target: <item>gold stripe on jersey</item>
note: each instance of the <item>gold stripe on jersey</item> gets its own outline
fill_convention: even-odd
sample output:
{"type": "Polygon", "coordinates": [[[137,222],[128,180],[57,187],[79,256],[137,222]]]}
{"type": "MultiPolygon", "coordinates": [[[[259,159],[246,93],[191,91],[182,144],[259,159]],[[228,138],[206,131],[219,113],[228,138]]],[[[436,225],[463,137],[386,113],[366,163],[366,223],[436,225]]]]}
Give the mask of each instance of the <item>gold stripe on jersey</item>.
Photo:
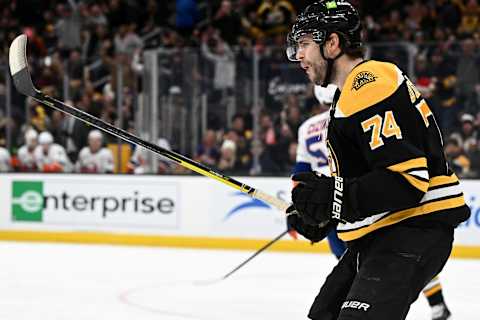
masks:
{"type": "Polygon", "coordinates": [[[348,117],[380,102],[392,95],[398,88],[404,79],[399,69],[394,64],[371,60],[361,64],[354,68],[348,76],[342,89],[341,94],[337,103],[335,117],[348,117]]]}
{"type": "Polygon", "coordinates": [[[427,160],[424,156],[419,158],[412,159],[390,166],[386,168],[392,171],[400,173],[408,182],[416,188],[423,192],[427,191],[429,187],[428,175],[427,164],[427,160]],[[415,168],[417,172],[421,172],[425,175],[424,179],[421,179],[417,176],[413,174],[409,174],[407,171],[415,168]]]}
{"type": "Polygon", "coordinates": [[[428,291],[436,286],[440,285],[440,281],[438,276],[435,276],[423,289],[422,291],[424,292],[428,291]]]}
{"type": "Polygon", "coordinates": [[[444,185],[446,185],[456,183],[459,181],[458,178],[454,172],[452,175],[448,176],[440,176],[432,177],[430,180],[429,188],[438,187],[444,185]]]}
{"type": "Polygon", "coordinates": [[[413,186],[417,189],[423,192],[427,192],[427,191],[429,187],[429,182],[427,181],[423,181],[418,179],[413,176],[408,174],[409,173],[401,173],[402,176],[413,186]]]}
{"type": "Polygon", "coordinates": [[[420,158],[416,158],[392,165],[386,168],[388,169],[395,172],[405,172],[411,169],[416,168],[427,168],[427,159],[424,157],[418,157],[420,158]]]}
{"type": "Polygon", "coordinates": [[[442,288],[441,284],[439,284],[428,290],[424,290],[423,293],[427,298],[443,289],[442,288]]]}
{"type": "Polygon", "coordinates": [[[439,211],[457,208],[465,205],[465,202],[463,194],[456,197],[425,203],[413,208],[407,209],[390,214],[389,216],[365,227],[356,230],[346,231],[337,230],[339,238],[344,241],[349,241],[357,239],[371,232],[386,226],[392,225],[408,218],[429,214],[439,211]]]}

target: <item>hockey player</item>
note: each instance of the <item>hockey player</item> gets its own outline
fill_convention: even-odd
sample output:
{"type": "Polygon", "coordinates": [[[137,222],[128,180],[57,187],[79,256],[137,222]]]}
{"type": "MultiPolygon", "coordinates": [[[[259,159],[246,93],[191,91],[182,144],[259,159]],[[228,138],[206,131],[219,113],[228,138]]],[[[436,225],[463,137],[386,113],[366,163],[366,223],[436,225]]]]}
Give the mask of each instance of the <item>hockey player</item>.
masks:
{"type": "MultiPolygon", "coordinates": [[[[127,169],[129,173],[140,174],[152,173],[163,174],[170,174],[173,170],[173,163],[166,159],[158,158],[158,164],[156,172],[149,172],[149,167],[147,159],[149,151],[144,148],[137,146],[127,165],[127,169]]],[[[164,138],[159,138],[157,144],[159,146],[167,150],[171,150],[169,142],[164,138]]]]}
{"type": "Polygon", "coordinates": [[[113,173],[114,169],[114,163],[112,151],[110,149],[103,147],[103,134],[98,130],[91,130],[88,135],[88,146],[84,147],[79,153],[75,168],[76,172],[83,173],[113,173]]]}
{"type": "Polygon", "coordinates": [[[49,173],[71,172],[72,168],[72,164],[68,158],[65,149],[61,145],[54,143],[53,136],[49,132],[45,131],[40,133],[38,137],[38,141],[39,145],[35,148],[34,156],[36,160],[37,166],[40,172],[49,173]]]}
{"type": "Polygon", "coordinates": [[[36,130],[32,129],[28,129],[25,133],[25,144],[21,146],[18,150],[17,154],[18,164],[17,170],[21,172],[37,172],[37,163],[35,157],[35,150],[38,144],[37,137],[38,139],[38,134],[36,130]]]}
{"type": "MultiPolygon", "coordinates": [[[[330,169],[328,163],[328,154],[326,142],[329,113],[328,111],[333,99],[336,89],[336,85],[330,84],[325,88],[321,86],[314,86],[314,92],[315,96],[320,104],[313,107],[312,113],[312,117],[308,118],[298,129],[298,137],[296,161],[292,174],[314,171],[320,174],[330,175],[330,169]]],[[[332,230],[327,236],[330,248],[335,255],[339,258],[345,250],[345,245],[337,236],[335,230],[332,230]]],[[[292,237],[297,238],[293,230],[289,232],[292,237]]],[[[294,186],[297,184],[294,181],[294,186]]]]}
{"type": "Polygon", "coordinates": [[[12,170],[11,161],[11,156],[9,150],[4,147],[0,147],[0,172],[9,172],[12,170]]]}
{"type": "Polygon", "coordinates": [[[305,237],[315,242],[322,240],[329,231],[336,227],[340,238],[346,242],[348,248],[325,281],[309,312],[309,318],[314,320],[323,319],[405,319],[411,304],[429,281],[442,270],[451,252],[454,228],[469,217],[470,212],[465,203],[458,179],[448,166],[444,158],[441,134],[429,106],[407,76],[393,64],[371,60],[363,60],[360,17],[352,5],[346,1],[324,0],[311,4],[298,17],[288,37],[287,55],[290,60],[299,62],[311,81],[318,85],[334,84],[339,88],[335,94],[330,114],[327,137],[327,144],[332,177],[318,175],[312,172],[300,173],[292,177],[299,184],[291,191],[293,204],[288,211],[288,222],[305,237]]]}
{"type": "MultiPolygon", "coordinates": [[[[293,174],[312,171],[321,174],[329,176],[330,170],[326,161],[327,150],[326,141],[327,129],[329,117],[329,112],[324,109],[320,109],[319,113],[306,120],[299,128],[298,137],[297,162],[295,166],[293,174]]],[[[432,309],[432,320],[445,320],[450,318],[451,314],[445,303],[441,285],[438,277],[434,277],[426,286],[422,291],[432,309]]],[[[314,91],[316,97],[321,106],[329,108],[332,103],[336,89],[335,85],[330,84],[327,88],[320,86],[315,86],[314,91]]],[[[347,248],[344,242],[338,238],[335,228],[327,234],[327,237],[330,249],[338,260],[343,255],[347,248]]]]}

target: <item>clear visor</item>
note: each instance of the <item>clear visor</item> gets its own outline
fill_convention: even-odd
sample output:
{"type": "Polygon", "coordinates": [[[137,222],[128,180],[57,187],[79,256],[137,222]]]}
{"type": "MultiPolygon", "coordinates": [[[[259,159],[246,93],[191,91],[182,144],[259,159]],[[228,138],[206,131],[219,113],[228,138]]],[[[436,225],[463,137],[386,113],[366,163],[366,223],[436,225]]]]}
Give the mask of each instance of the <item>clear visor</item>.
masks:
{"type": "Polygon", "coordinates": [[[292,46],[287,46],[286,50],[286,54],[288,59],[293,62],[297,62],[300,61],[296,58],[298,50],[298,46],[296,45],[290,45],[292,46]]]}
{"type": "Polygon", "coordinates": [[[298,43],[293,34],[291,33],[290,32],[287,36],[287,45],[286,52],[287,58],[291,61],[295,62],[300,61],[296,58],[298,51],[298,43]]]}
{"type": "Polygon", "coordinates": [[[298,44],[300,39],[305,36],[309,35],[314,39],[312,40],[320,45],[324,43],[325,37],[326,32],[322,30],[316,30],[307,29],[295,32],[290,32],[287,36],[287,42],[286,55],[289,60],[294,62],[298,62],[297,55],[299,51],[299,46],[298,44]]]}

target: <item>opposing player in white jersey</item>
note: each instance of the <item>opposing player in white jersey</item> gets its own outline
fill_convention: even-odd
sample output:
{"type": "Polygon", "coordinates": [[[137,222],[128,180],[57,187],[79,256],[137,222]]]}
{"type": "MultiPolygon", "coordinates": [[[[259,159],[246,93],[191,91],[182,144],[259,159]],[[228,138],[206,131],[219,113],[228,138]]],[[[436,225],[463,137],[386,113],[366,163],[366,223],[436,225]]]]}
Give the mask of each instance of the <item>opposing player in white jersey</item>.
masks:
{"type": "MultiPolygon", "coordinates": [[[[149,165],[147,160],[149,151],[147,149],[137,146],[127,165],[127,169],[129,173],[138,174],[154,173],[159,174],[167,174],[172,172],[173,168],[173,163],[169,160],[162,157],[158,158],[157,167],[156,171],[150,173],[149,165]]],[[[169,142],[164,138],[158,138],[157,145],[162,148],[167,150],[171,150],[169,142]]]]}
{"type": "Polygon", "coordinates": [[[8,172],[12,170],[11,161],[11,156],[9,152],[6,148],[2,147],[0,147],[0,172],[8,172]]]}
{"type": "Polygon", "coordinates": [[[35,157],[35,150],[38,144],[38,134],[36,130],[32,129],[28,129],[25,133],[25,144],[20,147],[17,153],[18,165],[17,170],[21,172],[33,172],[38,171],[36,158],[35,157]]]}
{"type": "Polygon", "coordinates": [[[38,137],[38,142],[39,144],[36,148],[34,154],[36,160],[37,166],[40,172],[50,173],[55,172],[71,172],[72,169],[72,165],[66,153],[65,149],[61,145],[54,143],[53,136],[49,132],[45,131],[40,133],[38,137]]]}
{"type": "Polygon", "coordinates": [[[108,148],[102,147],[103,143],[103,134],[98,130],[91,130],[88,135],[88,146],[82,148],[78,156],[76,164],[76,172],[83,173],[113,173],[114,169],[114,163],[112,151],[108,148]]]}
{"type": "MultiPolygon", "coordinates": [[[[298,133],[298,141],[296,165],[293,174],[301,172],[314,171],[320,174],[330,175],[330,171],[328,163],[328,152],[326,138],[330,112],[320,107],[320,113],[313,116],[305,121],[300,127],[298,133]]],[[[427,284],[423,290],[423,294],[427,298],[432,310],[432,320],[451,320],[451,314],[444,301],[441,284],[437,276],[427,284]]],[[[315,95],[320,104],[328,107],[327,110],[329,109],[334,97],[336,86],[331,84],[327,87],[317,86],[314,89],[315,95]]],[[[332,230],[327,236],[328,243],[332,252],[338,259],[342,256],[346,249],[345,243],[337,237],[336,230],[332,230]]],[[[290,235],[296,238],[296,234],[290,231],[290,235]]]]}
{"type": "MultiPolygon", "coordinates": [[[[330,170],[328,160],[328,152],[326,140],[328,124],[330,116],[329,111],[336,89],[335,85],[331,84],[326,87],[318,86],[314,86],[314,94],[320,104],[313,106],[312,112],[313,116],[309,118],[299,127],[298,134],[298,142],[296,162],[292,175],[302,172],[316,171],[319,174],[330,176],[330,170]]],[[[339,258],[345,252],[346,247],[343,241],[339,240],[334,229],[327,237],[331,251],[339,258]]],[[[290,235],[295,238],[297,237],[296,232],[290,231],[290,235]]]]}
{"type": "Polygon", "coordinates": [[[315,86],[314,92],[316,97],[319,101],[320,105],[315,106],[313,111],[314,115],[305,121],[298,129],[298,143],[296,160],[296,164],[294,170],[294,174],[298,172],[313,171],[326,175],[330,174],[328,163],[328,153],[326,143],[326,138],[329,116],[328,108],[332,102],[333,96],[336,89],[335,85],[331,85],[326,88],[319,86],[315,86]]]}

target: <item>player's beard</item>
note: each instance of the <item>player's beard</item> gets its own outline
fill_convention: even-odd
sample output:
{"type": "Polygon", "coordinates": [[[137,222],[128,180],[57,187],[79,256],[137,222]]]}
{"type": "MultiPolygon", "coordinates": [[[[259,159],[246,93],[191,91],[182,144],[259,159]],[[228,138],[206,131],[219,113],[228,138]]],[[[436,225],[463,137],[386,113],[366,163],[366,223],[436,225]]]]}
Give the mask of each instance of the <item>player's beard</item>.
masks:
{"type": "Polygon", "coordinates": [[[324,81],[326,75],[326,71],[327,65],[326,61],[322,59],[323,60],[312,64],[311,67],[313,72],[309,74],[309,77],[312,82],[317,85],[322,85],[324,81]]]}
{"type": "MultiPolygon", "coordinates": [[[[322,59],[322,60],[311,65],[311,67],[313,71],[309,76],[310,80],[316,85],[323,85],[326,76],[327,70],[327,65],[328,65],[326,60],[322,59]]],[[[334,83],[336,72],[336,67],[334,62],[332,66],[332,71],[329,79],[327,85],[331,83],[334,83]]]]}

